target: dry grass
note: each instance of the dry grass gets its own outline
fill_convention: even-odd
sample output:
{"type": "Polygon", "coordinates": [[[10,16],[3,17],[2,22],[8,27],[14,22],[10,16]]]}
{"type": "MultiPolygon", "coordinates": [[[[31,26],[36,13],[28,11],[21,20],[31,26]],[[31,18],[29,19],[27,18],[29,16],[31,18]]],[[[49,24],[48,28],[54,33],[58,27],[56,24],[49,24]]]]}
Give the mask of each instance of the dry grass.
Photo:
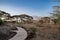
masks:
{"type": "Polygon", "coordinates": [[[29,24],[25,23],[27,24],[23,24],[21,25],[28,29],[32,27],[36,28],[36,33],[35,31],[36,34],[34,35],[36,36],[31,39],[28,40],[60,40],[60,25],[55,24],[57,25],[52,24],[48,24],[48,23],[41,24],[37,22],[38,23],[33,23],[29,24]]]}
{"type": "Polygon", "coordinates": [[[60,40],[60,25],[56,24],[52,24],[46,23],[41,24],[38,22],[34,22],[36,23],[29,23],[31,24],[26,23],[22,24],[24,23],[18,23],[19,25],[24,27],[25,28],[30,31],[32,30],[29,30],[29,29],[33,27],[34,28],[36,28],[35,35],[35,36],[27,40],[60,40]]]}

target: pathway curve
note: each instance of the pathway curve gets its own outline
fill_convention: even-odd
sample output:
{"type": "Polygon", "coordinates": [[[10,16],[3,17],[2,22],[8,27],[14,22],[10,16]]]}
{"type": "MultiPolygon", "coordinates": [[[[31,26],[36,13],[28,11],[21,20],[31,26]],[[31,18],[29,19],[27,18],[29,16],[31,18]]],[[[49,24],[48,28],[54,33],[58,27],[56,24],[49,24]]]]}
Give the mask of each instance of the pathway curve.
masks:
{"type": "Polygon", "coordinates": [[[27,35],[27,31],[24,29],[20,27],[17,27],[18,31],[14,31],[18,33],[12,38],[9,40],[22,40],[26,39],[27,35]]]}

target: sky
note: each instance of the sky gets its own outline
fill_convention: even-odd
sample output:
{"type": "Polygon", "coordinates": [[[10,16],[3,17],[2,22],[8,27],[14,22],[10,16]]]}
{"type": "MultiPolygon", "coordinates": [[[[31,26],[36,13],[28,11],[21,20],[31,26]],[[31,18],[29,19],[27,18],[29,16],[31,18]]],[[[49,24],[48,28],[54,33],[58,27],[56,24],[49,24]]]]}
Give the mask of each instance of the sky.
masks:
{"type": "Polygon", "coordinates": [[[50,16],[50,12],[52,12],[52,6],[58,6],[56,5],[60,6],[60,2],[55,2],[52,0],[0,0],[0,10],[4,11],[11,14],[12,15],[16,15],[25,14],[33,16],[50,16]]]}

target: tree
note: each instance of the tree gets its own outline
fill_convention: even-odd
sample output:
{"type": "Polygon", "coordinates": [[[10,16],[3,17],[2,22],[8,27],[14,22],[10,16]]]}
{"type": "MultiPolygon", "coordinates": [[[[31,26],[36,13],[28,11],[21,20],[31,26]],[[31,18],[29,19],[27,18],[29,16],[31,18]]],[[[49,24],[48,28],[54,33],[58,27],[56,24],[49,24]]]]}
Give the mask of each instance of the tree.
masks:
{"type": "Polygon", "coordinates": [[[53,6],[53,13],[50,14],[52,14],[51,18],[55,23],[55,24],[59,22],[60,22],[60,6],[53,6]]]}
{"type": "Polygon", "coordinates": [[[4,17],[8,17],[7,20],[10,16],[10,14],[0,10],[0,18],[4,17]]]}
{"type": "Polygon", "coordinates": [[[0,17],[3,15],[1,10],[0,13],[0,17]]]}
{"type": "Polygon", "coordinates": [[[24,21],[30,20],[30,22],[33,18],[34,17],[24,14],[20,14],[22,15],[19,15],[21,19],[22,22],[26,22],[24,21]],[[25,20],[26,18],[27,20],[25,20]]]}
{"type": "Polygon", "coordinates": [[[39,21],[42,25],[44,23],[43,20],[39,20],[39,21]]]}

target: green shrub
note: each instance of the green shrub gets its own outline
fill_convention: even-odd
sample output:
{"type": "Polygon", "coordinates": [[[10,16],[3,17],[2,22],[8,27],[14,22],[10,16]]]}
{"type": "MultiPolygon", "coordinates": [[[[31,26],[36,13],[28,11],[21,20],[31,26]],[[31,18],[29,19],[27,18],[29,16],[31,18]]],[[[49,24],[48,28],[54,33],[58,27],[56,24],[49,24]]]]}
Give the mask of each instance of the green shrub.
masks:
{"type": "Polygon", "coordinates": [[[29,29],[30,31],[27,38],[25,39],[27,40],[31,39],[36,36],[35,35],[36,28],[32,27],[29,29]]]}
{"type": "Polygon", "coordinates": [[[0,18],[0,25],[4,23],[3,22],[0,18]]]}
{"type": "Polygon", "coordinates": [[[58,19],[53,19],[52,21],[56,24],[58,21],[58,19]]]}
{"type": "Polygon", "coordinates": [[[39,21],[42,25],[44,23],[43,20],[39,20],[39,21]]]}
{"type": "Polygon", "coordinates": [[[34,33],[36,30],[36,28],[32,27],[31,26],[30,31],[34,33]]]}

